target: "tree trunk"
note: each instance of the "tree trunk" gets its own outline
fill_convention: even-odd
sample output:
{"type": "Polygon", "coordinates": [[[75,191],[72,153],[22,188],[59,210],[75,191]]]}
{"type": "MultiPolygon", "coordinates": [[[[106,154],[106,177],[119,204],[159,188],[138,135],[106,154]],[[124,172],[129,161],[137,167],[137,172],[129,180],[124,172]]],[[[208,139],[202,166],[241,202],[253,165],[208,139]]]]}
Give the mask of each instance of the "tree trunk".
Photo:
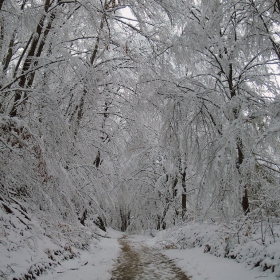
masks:
{"type": "MultiPolygon", "coordinates": [[[[243,192],[244,190],[242,197],[242,208],[245,215],[246,215],[250,212],[249,205],[248,193],[247,189],[247,185],[245,184],[243,187],[243,192]]],[[[237,165],[237,169],[239,173],[240,176],[242,176],[242,171],[241,173],[240,167],[242,164],[244,160],[244,156],[242,150],[243,145],[242,144],[241,140],[238,141],[241,141],[237,144],[238,146],[237,148],[238,152],[237,165]]]]}
{"type": "MultiPolygon", "coordinates": [[[[36,28],[36,33],[32,37],[32,42],[22,69],[22,75],[19,81],[19,88],[25,88],[26,86],[31,87],[33,83],[35,72],[29,75],[25,73],[34,65],[33,60],[34,62],[34,57],[39,57],[41,54],[45,40],[50,28],[48,23],[45,33],[43,32],[45,19],[46,19],[46,15],[50,6],[50,0],[46,0],[44,8],[45,12],[41,18],[36,28]],[[41,39],[42,33],[46,36],[41,39]],[[37,54],[36,52],[37,46],[38,47],[37,54]]],[[[14,117],[18,115],[17,108],[20,102],[25,102],[27,97],[25,92],[22,93],[20,90],[15,93],[15,95],[12,108],[10,114],[11,117],[14,117]]],[[[51,17],[50,21],[51,23],[54,18],[51,17]]]]}
{"type": "Polygon", "coordinates": [[[184,218],[187,211],[187,199],[186,190],[187,192],[186,185],[186,171],[185,169],[182,175],[182,219],[184,218]]]}
{"type": "Polygon", "coordinates": [[[84,227],[85,225],[85,221],[87,217],[87,209],[85,209],[80,220],[80,222],[84,227]]]}
{"type": "Polygon", "coordinates": [[[105,232],[106,232],[105,222],[104,222],[102,218],[98,216],[96,220],[95,219],[94,224],[98,226],[99,228],[105,232]]]}
{"type": "Polygon", "coordinates": [[[128,229],[127,228],[130,224],[130,211],[126,209],[122,210],[120,208],[121,224],[121,231],[124,232],[128,229]]]}
{"type": "MultiPolygon", "coordinates": [[[[77,111],[77,122],[76,120],[74,135],[77,136],[79,125],[84,113],[84,104],[87,93],[88,92],[86,88],[85,90],[84,88],[83,93],[78,104],[75,109],[74,113],[71,115],[74,116],[77,111]]],[[[107,16],[103,15],[100,23],[98,34],[94,47],[94,49],[90,58],[90,65],[92,66],[94,64],[99,48],[101,32],[104,26],[105,17],[107,16]]],[[[98,167],[99,167],[100,163],[100,151],[98,151],[98,154],[94,162],[98,162],[99,163],[95,166],[98,167]],[[99,156],[99,160],[97,159],[99,156]]]]}
{"type": "MultiPolygon", "coordinates": [[[[243,175],[241,170],[241,166],[244,162],[243,145],[242,139],[241,139],[238,135],[236,140],[237,144],[237,156],[236,167],[241,178],[242,177],[245,176],[243,175]]],[[[229,65],[229,71],[228,82],[230,93],[231,99],[232,99],[237,96],[237,93],[234,87],[233,80],[233,66],[231,62],[229,65]]],[[[250,212],[249,207],[249,202],[247,189],[247,185],[245,184],[244,186],[240,186],[243,188],[242,203],[242,208],[245,215],[246,215],[250,212]]],[[[239,115],[239,108],[233,108],[233,114],[234,120],[238,119],[239,115]]],[[[227,54],[227,49],[226,52],[227,54]]]]}
{"type": "Polygon", "coordinates": [[[0,11],[1,11],[3,4],[5,0],[0,0],[0,11]]]}

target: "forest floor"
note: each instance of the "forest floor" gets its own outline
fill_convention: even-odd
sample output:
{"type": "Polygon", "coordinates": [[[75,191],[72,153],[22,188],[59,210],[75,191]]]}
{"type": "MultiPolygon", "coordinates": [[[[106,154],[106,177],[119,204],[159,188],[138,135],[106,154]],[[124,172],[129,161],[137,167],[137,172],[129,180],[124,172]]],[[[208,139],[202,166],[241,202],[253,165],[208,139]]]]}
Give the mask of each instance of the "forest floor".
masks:
{"type": "MultiPolygon", "coordinates": [[[[161,231],[142,231],[140,235],[123,233],[109,229],[105,232],[94,229],[96,233],[89,228],[83,227],[84,232],[75,228],[68,232],[69,237],[79,235],[82,241],[87,236],[96,236],[88,239],[88,246],[84,249],[78,249],[74,246],[68,244],[66,238],[60,240],[61,245],[56,244],[55,233],[51,238],[41,233],[35,219],[30,225],[28,230],[12,215],[10,221],[3,219],[3,236],[0,234],[0,279],[10,280],[15,279],[64,280],[135,280],[139,279],[176,280],[242,280],[265,279],[272,280],[279,279],[280,255],[280,243],[277,236],[276,242],[271,242],[267,236],[267,246],[256,243],[256,233],[239,245],[233,244],[229,257],[224,258],[225,241],[228,241],[228,235],[225,235],[224,226],[204,224],[193,224],[161,231]],[[204,252],[209,243],[211,249],[205,253],[204,252]]],[[[280,233],[279,229],[275,227],[275,236],[280,233]]]]}
{"type": "Polygon", "coordinates": [[[214,256],[208,253],[204,253],[202,247],[189,249],[176,249],[171,245],[167,245],[165,249],[160,249],[157,245],[159,241],[156,237],[140,235],[125,235],[119,232],[109,230],[108,238],[101,238],[98,251],[90,252],[84,252],[79,258],[63,262],[62,264],[46,275],[39,276],[39,279],[44,280],[133,280],[141,279],[174,280],[229,280],[244,279],[249,280],[264,279],[273,280],[278,278],[269,273],[260,271],[258,268],[253,269],[243,263],[238,263],[233,260],[214,256]]]}

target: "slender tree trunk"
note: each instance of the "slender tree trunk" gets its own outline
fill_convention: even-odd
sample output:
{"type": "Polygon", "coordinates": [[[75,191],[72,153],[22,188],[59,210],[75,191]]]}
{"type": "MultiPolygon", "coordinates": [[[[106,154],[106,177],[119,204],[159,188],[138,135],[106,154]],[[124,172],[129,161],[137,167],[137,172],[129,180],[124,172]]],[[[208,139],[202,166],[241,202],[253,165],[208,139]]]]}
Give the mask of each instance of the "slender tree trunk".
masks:
{"type": "MultiPolygon", "coordinates": [[[[241,201],[243,211],[246,216],[250,211],[249,204],[249,203],[247,187],[247,184],[244,184],[243,188],[242,203],[241,201]]],[[[241,140],[240,141],[237,145],[238,145],[237,149],[238,153],[237,164],[237,169],[240,175],[241,177],[242,175],[242,171],[241,173],[240,167],[242,164],[244,160],[244,156],[242,150],[243,146],[241,140]]]]}
{"type": "Polygon", "coordinates": [[[13,49],[15,41],[16,32],[15,31],[12,35],[8,48],[8,51],[2,62],[3,68],[3,72],[5,73],[9,66],[13,53],[13,49]]]}
{"type": "MultiPolygon", "coordinates": [[[[29,75],[27,74],[25,75],[26,72],[32,68],[36,63],[34,60],[35,57],[40,57],[45,41],[50,29],[52,21],[55,18],[51,16],[50,22],[48,24],[44,32],[43,33],[47,13],[50,6],[50,0],[46,0],[44,8],[45,13],[41,18],[36,28],[36,33],[32,35],[32,41],[26,58],[22,68],[22,75],[19,81],[19,88],[31,87],[33,83],[34,79],[35,71],[29,75]]],[[[21,92],[19,89],[15,94],[12,108],[10,114],[11,117],[14,117],[18,115],[17,108],[20,104],[26,102],[26,92],[21,92]]]]}
{"type": "MultiPolygon", "coordinates": [[[[47,37],[52,27],[52,24],[55,18],[55,14],[53,12],[50,17],[50,19],[43,33],[42,38],[39,43],[39,45],[36,51],[35,58],[39,58],[41,55],[46,42],[47,37]]],[[[31,73],[27,83],[26,87],[29,88],[32,86],[35,76],[35,71],[31,73]]],[[[35,60],[33,64],[33,66],[39,65],[38,64],[38,60],[35,60]]]]}
{"type": "Polygon", "coordinates": [[[126,207],[122,210],[123,209],[120,209],[121,223],[121,231],[124,232],[125,232],[130,224],[130,209],[129,211],[126,207]]]}
{"type": "MultiPolygon", "coordinates": [[[[243,172],[241,171],[241,167],[244,161],[243,144],[242,140],[238,135],[237,138],[237,156],[236,167],[241,178],[242,177],[244,176],[243,172]]],[[[249,206],[248,192],[247,189],[247,185],[246,183],[242,187],[243,189],[242,202],[241,201],[243,211],[246,216],[250,211],[249,206]]],[[[233,67],[231,63],[230,62],[229,69],[229,74],[228,81],[230,92],[231,99],[235,97],[236,97],[237,94],[233,84],[233,67]]],[[[239,116],[239,108],[233,108],[233,114],[235,121],[239,116]]]]}
{"type": "MultiPolygon", "coordinates": [[[[4,20],[2,16],[0,14],[0,50],[2,49],[4,37],[4,20]]],[[[0,11],[1,11],[4,0],[0,0],[0,11]]]]}
{"type": "MultiPolygon", "coordinates": [[[[77,135],[79,126],[84,113],[84,104],[87,93],[88,92],[86,88],[85,90],[84,88],[83,93],[78,104],[75,109],[74,113],[71,115],[74,116],[77,111],[77,119],[76,121],[74,134],[75,136],[77,135]]],[[[90,65],[92,66],[94,63],[97,56],[98,51],[100,42],[101,31],[103,30],[105,18],[105,15],[103,15],[100,24],[98,34],[95,44],[93,52],[90,58],[90,65]]],[[[99,150],[98,152],[99,154],[96,156],[100,158],[100,152],[99,150]]],[[[95,167],[98,167],[100,163],[100,159],[99,162],[97,159],[94,161],[98,161],[98,166],[95,167]]]]}
{"type": "Polygon", "coordinates": [[[2,7],[5,0],[0,0],[0,12],[2,9],[2,7]]]}
{"type": "MultiPolygon", "coordinates": [[[[13,48],[15,44],[15,40],[17,33],[17,27],[13,32],[10,40],[7,53],[4,57],[2,62],[3,68],[3,72],[5,73],[9,66],[11,59],[13,55],[13,48]]],[[[20,10],[23,11],[25,7],[27,0],[24,0],[22,4],[20,10]]],[[[3,33],[2,35],[3,30],[3,26],[1,26],[1,31],[0,40],[3,40],[3,33]]],[[[0,1],[0,10],[1,12],[2,5],[4,1],[5,0],[0,1]]],[[[2,25],[2,22],[1,23],[2,25]]]]}
{"type": "Polygon", "coordinates": [[[182,219],[184,218],[187,212],[187,199],[186,190],[187,192],[186,185],[186,171],[185,169],[182,175],[182,219]]]}

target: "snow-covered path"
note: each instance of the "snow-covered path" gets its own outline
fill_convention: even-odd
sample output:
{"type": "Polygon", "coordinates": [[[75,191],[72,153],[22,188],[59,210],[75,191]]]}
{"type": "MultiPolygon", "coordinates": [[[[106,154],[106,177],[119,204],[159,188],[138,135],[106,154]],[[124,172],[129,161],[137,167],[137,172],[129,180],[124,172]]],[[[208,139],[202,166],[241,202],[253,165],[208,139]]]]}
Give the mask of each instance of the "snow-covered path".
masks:
{"type": "Polygon", "coordinates": [[[159,250],[152,249],[148,247],[141,242],[133,241],[126,236],[119,241],[122,247],[122,251],[118,259],[118,263],[115,268],[112,272],[112,280],[129,280],[127,279],[143,280],[147,279],[148,280],[152,279],[159,280],[168,280],[172,279],[177,280],[188,280],[189,278],[169,259],[163,255],[161,253],[159,250]]]}
{"type": "Polygon", "coordinates": [[[218,258],[208,253],[203,253],[203,248],[184,249],[180,250],[176,249],[160,250],[155,248],[156,242],[155,238],[137,235],[131,235],[123,239],[123,234],[115,231],[111,231],[110,238],[102,238],[98,246],[90,252],[85,252],[78,258],[64,262],[52,272],[47,275],[40,276],[39,279],[44,280],[110,280],[163,279],[167,280],[176,279],[181,280],[185,279],[198,280],[251,280],[260,279],[273,280],[278,279],[265,272],[261,272],[257,269],[251,270],[251,268],[242,264],[237,263],[233,260],[222,258],[218,258]]]}
{"type": "MultiPolygon", "coordinates": [[[[198,280],[254,280],[259,279],[276,280],[277,278],[266,272],[261,272],[256,268],[252,270],[251,267],[247,266],[243,263],[237,263],[236,261],[215,256],[209,253],[204,253],[204,247],[197,247],[199,248],[185,249],[174,249],[160,250],[160,254],[165,255],[170,260],[188,276],[188,278],[185,279],[198,280]]],[[[156,244],[156,238],[133,235],[128,238],[133,241],[133,244],[143,244],[156,252],[158,252],[156,244]]],[[[146,278],[149,279],[181,279],[179,278],[146,278]]]]}

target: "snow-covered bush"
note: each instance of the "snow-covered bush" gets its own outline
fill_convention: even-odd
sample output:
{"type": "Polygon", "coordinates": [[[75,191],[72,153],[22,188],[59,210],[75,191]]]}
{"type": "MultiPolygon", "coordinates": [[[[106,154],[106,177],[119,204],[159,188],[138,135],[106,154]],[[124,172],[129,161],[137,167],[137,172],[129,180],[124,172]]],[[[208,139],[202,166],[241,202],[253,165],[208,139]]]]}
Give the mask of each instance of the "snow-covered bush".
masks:
{"type": "Polygon", "coordinates": [[[168,249],[177,248],[184,249],[189,248],[200,247],[206,253],[208,252],[218,257],[224,257],[233,259],[238,262],[243,262],[251,266],[252,268],[257,267],[264,271],[269,270],[277,276],[280,276],[280,226],[275,226],[275,235],[267,234],[265,242],[262,242],[262,232],[258,226],[246,221],[241,228],[240,223],[234,223],[230,226],[223,224],[218,225],[205,223],[200,224],[196,223],[191,223],[185,226],[172,228],[158,232],[155,237],[156,243],[160,248],[168,249]]]}
{"type": "Polygon", "coordinates": [[[67,223],[62,220],[55,221],[51,216],[44,212],[35,213],[30,210],[28,211],[25,204],[16,200],[8,205],[3,199],[0,199],[0,233],[0,278],[7,279],[22,279],[20,280],[34,279],[41,274],[59,265],[64,261],[79,257],[79,250],[87,250],[89,246],[98,243],[100,229],[96,226],[92,225],[90,229],[83,226],[77,221],[74,223],[67,223]]]}

